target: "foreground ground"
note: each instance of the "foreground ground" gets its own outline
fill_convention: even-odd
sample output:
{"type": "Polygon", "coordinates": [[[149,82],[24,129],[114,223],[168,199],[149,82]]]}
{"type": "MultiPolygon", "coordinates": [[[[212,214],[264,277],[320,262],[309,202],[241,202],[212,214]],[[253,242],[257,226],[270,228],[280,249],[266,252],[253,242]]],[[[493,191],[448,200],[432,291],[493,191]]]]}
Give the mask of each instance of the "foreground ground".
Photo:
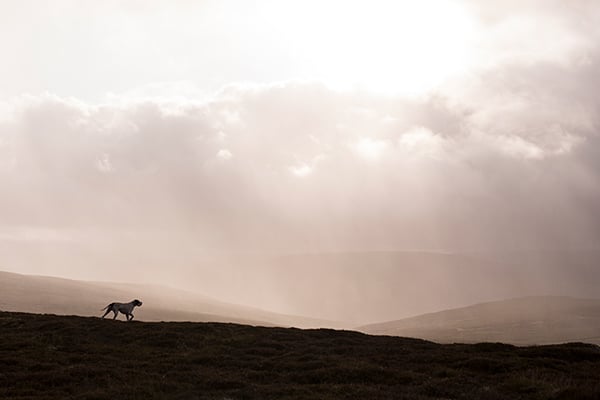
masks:
{"type": "Polygon", "coordinates": [[[594,345],[574,344],[520,348],[502,344],[442,345],[414,339],[366,335],[355,332],[252,327],[243,325],[208,323],[129,323],[91,318],[0,312],[0,399],[74,398],[84,399],[378,399],[600,399],[600,348],[594,345]]]}

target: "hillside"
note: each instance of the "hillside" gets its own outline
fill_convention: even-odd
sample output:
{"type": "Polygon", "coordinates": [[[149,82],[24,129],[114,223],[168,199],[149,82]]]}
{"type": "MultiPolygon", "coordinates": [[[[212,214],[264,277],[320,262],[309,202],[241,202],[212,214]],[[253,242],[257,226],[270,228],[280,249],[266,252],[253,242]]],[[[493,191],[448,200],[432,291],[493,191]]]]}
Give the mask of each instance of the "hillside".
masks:
{"type": "Polygon", "coordinates": [[[421,340],[384,336],[371,336],[351,331],[284,329],[213,323],[156,323],[112,321],[93,318],[0,312],[0,399],[70,398],[87,399],[385,399],[393,398],[412,399],[597,399],[600,395],[600,349],[596,346],[577,343],[535,347],[516,347],[501,344],[443,345],[421,340]]]}
{"type": "Polygon", "coordinates": [[[50,277],[24,275],[0,271],[0,310],[87,316],[98,316],[102,314],[101,309],[109,303],[115,301],[127,302],[135,298],[140,298],[144,302],[144,306],[135,310],[136,319],[147,321],[163,321],[234,322],[254,325],[312,327],[340,327],[340,323],[297,316],[285,315],[223,302],[190,292],[159,286],[81,281],[50,277]]]}
{"type": "Polygon", "coordinates": [[[580,299],[565,297],[540,296],[521,298],[478,304],[472,306],[432,313],[400,320],[362,326],[358,330],[372,334],[418,337],[442,343],[450,343],[454,342],[471,343],[486,341],[500,341],[519,345],[559,343],[573,341],[579,341],[600,344],[600,299],[580,299]]]}

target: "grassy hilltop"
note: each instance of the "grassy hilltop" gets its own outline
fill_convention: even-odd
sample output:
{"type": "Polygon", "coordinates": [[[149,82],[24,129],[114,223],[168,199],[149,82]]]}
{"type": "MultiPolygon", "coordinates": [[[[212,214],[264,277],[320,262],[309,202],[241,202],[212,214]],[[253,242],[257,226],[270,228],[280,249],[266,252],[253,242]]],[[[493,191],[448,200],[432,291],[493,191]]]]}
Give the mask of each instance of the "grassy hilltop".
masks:
{"type": "Polygon", "coordinates": [[[95,318],[0,312],[0,399],[77,398],[82,399],[435,399],[600,399],[600,347],[587,344],[569,344],[533,347],[516,347],[502,344],[442,345],[420,340],[395,337],[365,335],[357,332],[254,327],[236,324],[171,322],[167,323],[117,322],[95,318]]]}

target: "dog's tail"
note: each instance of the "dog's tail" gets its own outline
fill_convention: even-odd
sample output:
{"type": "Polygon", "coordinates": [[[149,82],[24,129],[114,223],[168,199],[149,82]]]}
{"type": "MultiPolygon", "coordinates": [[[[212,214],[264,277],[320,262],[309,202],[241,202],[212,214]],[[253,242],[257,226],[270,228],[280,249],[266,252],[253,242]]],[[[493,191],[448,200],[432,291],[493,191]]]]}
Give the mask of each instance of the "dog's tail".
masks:
{"type": "Polygon", "coordinates": [[[114,304],[115,303],[111,303],[102,309],[100,310],[103,311],[113,306],[114,304]]]}

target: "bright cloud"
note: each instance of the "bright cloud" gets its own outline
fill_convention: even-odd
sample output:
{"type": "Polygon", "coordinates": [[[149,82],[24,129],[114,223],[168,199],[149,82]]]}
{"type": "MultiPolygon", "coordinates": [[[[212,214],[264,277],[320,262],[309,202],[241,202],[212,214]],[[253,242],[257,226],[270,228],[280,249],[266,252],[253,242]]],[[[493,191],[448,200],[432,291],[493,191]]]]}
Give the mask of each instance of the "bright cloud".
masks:
{"type": "Polygon", "coordinates": [[[221,158],[219,159],[227,160],[231,159],[233,156],[233,155],[229,150],[225,149],[220,149],[217,153],[217,157],[221,158]]]}
{"type": "Polygon", "coordinates": [[[363,157],[367,159],[373,160],[378,158],[382,153],[386,147],[386,143],[383,141],[366,137],[359,140],[354,146],[358,154],[363,157]]]}
{"type": "Polygon", "coordinates": [[[290,167],[291,172],[295,175],[299,177],[303,177],[306,176],[312,172],[312,168],[306,164],[301,164],[301,165],[290,167]]]}

